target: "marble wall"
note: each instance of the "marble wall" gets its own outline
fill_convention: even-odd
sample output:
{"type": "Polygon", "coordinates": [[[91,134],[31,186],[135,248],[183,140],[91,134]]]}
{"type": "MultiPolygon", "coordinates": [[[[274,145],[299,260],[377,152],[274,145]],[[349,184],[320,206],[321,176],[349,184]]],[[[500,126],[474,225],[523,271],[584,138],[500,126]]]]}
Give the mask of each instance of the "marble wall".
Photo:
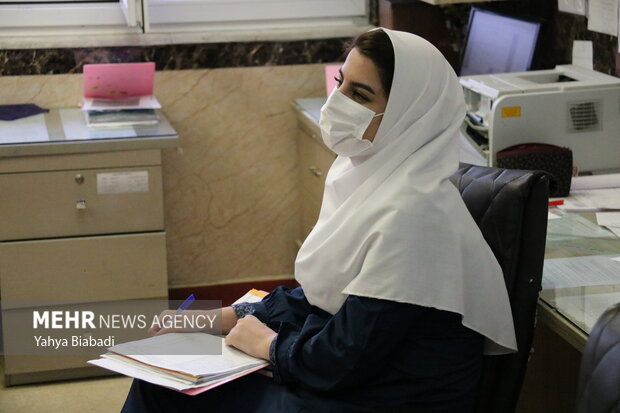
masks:
{"type": "Polygon", "coordinates": [[[98,63],[139,62],[144,61],[155,62],[157,71],[189,69],[309,64],[334,61],[342,58],[345,38],[320,39],[289,41],[264,41],[165,45],[157,46],[107,47],[89,48],[66,48],[14,50],[10,49],[0,50],[0,76],[50,74],[60,74],[81,73],[83,64],[98,63]]]}
{"type": "MultiPolygon", "coordinates": [[[[155,93],[162,104],[166,115],[180,135],[181,147],[163,151],[164,190],[168,244],[169,283],[171,287],[227,283],[257,279],[271,279],[292,274],[299,223],[297,184],[296,121],[289,104],[293,99],[324,95],[323,66],[319,64],[247,67],[218,69],[175,70],[157,72],[155,93]]],[[[22,103],[31,102],[44,107],[74,106],[80,101],[82,76],[78,74],[8,76],[0,77],[0,102],[22,103]]]]}
{"type": "Polygon", "coordinates": [[[295,98],[325,95],[322,65],[305,65],[159,72],[157,78],[157,94],[169,119],[181,137],[182,151],[168,150],[164,153],[164,187],[168,241],[170,286],[232,282],[257,278],[271,278],[292,273],[299,227],[299,214],[296,141],[297,125],[289,103],[295,98]]]}

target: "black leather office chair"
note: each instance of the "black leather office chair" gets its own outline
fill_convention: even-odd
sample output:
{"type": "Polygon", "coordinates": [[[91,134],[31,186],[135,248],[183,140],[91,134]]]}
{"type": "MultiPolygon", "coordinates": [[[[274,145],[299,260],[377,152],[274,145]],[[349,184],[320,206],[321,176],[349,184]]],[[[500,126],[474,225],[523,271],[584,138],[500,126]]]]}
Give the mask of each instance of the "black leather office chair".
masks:
{"type": "Polygon", "coordinates": [[[476,412],[505,413],[514,411],[518,400],[532,343],[538,295],[541,288],[548,208],[548,179],[544,172],[502,169],[461,164],[460,168],[451,180],[459,190],[468,209],[479,226],[484,237],[494,253],[503,271],[511,304],[519,352],[513,354],[497,356],[486,356],[477,398],[476,412]]]}
{"type": "Polygon", "coordinates": [[[582,355],[577,396],[577,413],[620,413],[620,303],[605,312],[597,321],[590,334],[582,355]]]}

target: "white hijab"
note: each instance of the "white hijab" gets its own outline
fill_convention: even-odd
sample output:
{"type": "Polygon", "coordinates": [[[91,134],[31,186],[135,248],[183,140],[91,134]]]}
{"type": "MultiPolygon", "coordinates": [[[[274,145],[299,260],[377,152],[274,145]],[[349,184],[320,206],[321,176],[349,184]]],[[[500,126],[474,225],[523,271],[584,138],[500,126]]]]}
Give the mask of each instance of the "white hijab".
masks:
{"type": "Polygon", "coordinates": [[[328,172],[319,220],[301,247],[296,260],[295,275],[310,303],[333,314],[339,310],[348,295],[369,297],[436,308],[461,314],[463,325],[487,337],[485,354],[503,354],[517,349],[510,306],[501,269],[454,185],[449,180],[458,167],[458,148],[456,134],[465,112],[462,90],[454,72],[438,50],[425,40],[413,34],[383,29],[390,36],[395,56],[394,77],[385,113],[372,147],[354,158],[338,157],[328,172]]]}

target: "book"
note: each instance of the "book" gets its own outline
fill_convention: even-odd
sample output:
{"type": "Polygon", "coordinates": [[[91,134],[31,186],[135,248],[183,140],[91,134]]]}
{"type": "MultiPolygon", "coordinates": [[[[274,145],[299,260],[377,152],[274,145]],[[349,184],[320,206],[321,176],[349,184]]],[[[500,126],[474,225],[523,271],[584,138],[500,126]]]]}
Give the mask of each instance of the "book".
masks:
{"type": "Polygon", "coordinates": [[[81,108],[84,111],[95,111],[118,110],[129,110],[152,109],[160,109],[161,105],[154,95],[147,96],[139,96],[135,97],[114,99],[102,98],[92,98],[84,97],[81,108]]]}
{"type": "Polygon", "coordinates": [[[124,109],[120,110],[92,110],[86,111],[86,122],[89,127],[101,128],[121,127],[139,125],[151,125],[159,122],[159,117],[154,109],[124,109]]]}
{"type": "MultiPolygon", "coordinates": [[[[98,359],[88,361],[89,364],[101,367],[124,375],[142,380],[191,395],[195,395],[266,367],[270,364],[265,360],[251,356],[225,344],[224,337],[200,332],[190,333],[170,333],[120,344],[111,347],[98,359]],[[204,354],[206,348],[213,348],[221,345],[221,354],[204,354]]],[[[234,303],[259,301],[268,293],[252,289],[234,303]]]]}

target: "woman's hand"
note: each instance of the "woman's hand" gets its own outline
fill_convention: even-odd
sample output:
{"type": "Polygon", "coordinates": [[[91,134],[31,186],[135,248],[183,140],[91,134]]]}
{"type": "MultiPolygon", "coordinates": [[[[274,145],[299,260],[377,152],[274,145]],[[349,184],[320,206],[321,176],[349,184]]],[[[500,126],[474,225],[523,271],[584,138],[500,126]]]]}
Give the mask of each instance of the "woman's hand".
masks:
{"type": "Polygon", "coordinates": [[[243,318],[238,320],[236,324],[230,331],[225,340],[226,344],[235,347],[249,355],[267,360],[269,360],[269,348],[277,333],[268,327],[255,317],[251,315],[248,315],[243,318]]]}

